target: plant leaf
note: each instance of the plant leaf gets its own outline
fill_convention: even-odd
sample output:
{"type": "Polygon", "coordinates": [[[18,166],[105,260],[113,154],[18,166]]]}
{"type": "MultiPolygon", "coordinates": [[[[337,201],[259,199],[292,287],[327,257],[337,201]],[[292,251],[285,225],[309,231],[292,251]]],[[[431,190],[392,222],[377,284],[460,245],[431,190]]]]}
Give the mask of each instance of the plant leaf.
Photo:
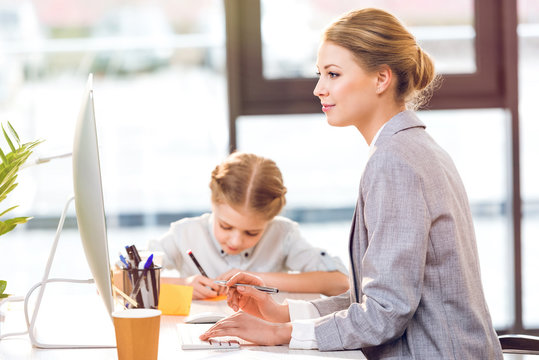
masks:
{"type": "Polygon", "coordinates": [[[7,123],[10,131],[13,136],[16,140],[19,145],[20,143],[20,139],[17,133],[9,121],[7,123]]]}
{"type": "Polygon", "coordinates": [[[17,186],[17,184],[14,184],[16,180],[16,176],[9,178],[5,183],[0,186],[0,196],[6,194],[7,194],[14,189],[15,186],[17,186]]]}
{"type": "Polygon", "coordinates": [[[7,193],[8,194],[14,189],[18,186],[18,183],[14,183],[4,190],[0,192],[0,197],[3,198],[7,197],[7,193]]]}
{"type": "Polygon", "coordinates": [[[2,130],[5,138],[7,142],[10,147],[12,152],[15,152],[16,150],[16,149],[13,144],[10,138],[5,130],[3,124],[2,126],[2,130]]]}
{"type": "Polygon", "coordinates": [[[9,219],[4,221],[0,221],[0,235],[2,235],[14,229],[17,225],[25,223],[33,217],[16,217],[18,218],[9,219]]]}
{"type": "MultiPolygon", "coordinates": [[[[10,152],[6,153],[0,148],[0,157],[2,161],[0,164],[0,202],[4,200],[7,196],[18,184],[16,181],[20,168],[32,153],[34,148],[44,140],[36,140],[31,142],[25,143],[21,145],[19,136],[9,121],[7,124],[11,137],[8,134],[3,124],[1,125],[3,134],[11,150],[10,152]],[[13,146],[15,140],[17,147],[13,146]]],[[[0,236],[14,229],[17,225],[25,223],[32,217],[14,217],[0,222],[0,236]]],[[[13,206],[0,213],[1,217],[18,206],[13,206]]]]}
{"type": "Polygon", "coordinates": [[[1,158],[3,163],[7,164],[8,162],[8,161],[5,154],[4,153],[0,147],[0,158],[1,158]]]}
{"type": "Polygon", "coordinates": [[[16,206],[13,206],[9,208],[1,213],[0,212],[0,217],[4,215],[10,211],[18,207],[18,205],[14,205],[16,206]]]}
{"type": "Polygon", "coordinates": [[[7,285],[7,281],[3,280],[0,280],[0,294],[3,294],[5,290],[7,285]]]}

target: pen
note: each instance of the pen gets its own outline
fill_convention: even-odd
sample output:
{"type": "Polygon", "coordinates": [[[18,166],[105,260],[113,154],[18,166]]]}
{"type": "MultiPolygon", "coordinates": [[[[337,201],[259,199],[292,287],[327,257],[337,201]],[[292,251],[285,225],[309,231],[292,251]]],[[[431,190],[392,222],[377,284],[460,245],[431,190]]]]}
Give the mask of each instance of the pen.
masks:
{"type": "MultiPolygon", "coordinates": [[[[251,284],[246,284],[239,283],[235,284],[228,287],[234,287],[241,286],[252,287],[260,291],[266,292],[269,293],[277,293],[280,291],[276,288],[268,287],[255,285],[251,284]]],[[[215,280],[214,282],[222,286],[226,286],[227,281],[223,280],[215,280]]]]}
{"type": "Polygon", "coordinates": [[[120,252],[119,257],[121,261],[125,266],[126,269],[129,269],[130,268],[130,264],[129,264],[124,256],[123,256],[120,252]]]}
{"type": "Polygon", "coordinates": [[[132,298],[136,297],[139,293],[143,277],[144,278],[146,278],[147,273],[152,263],[153,259],[153,254],[151,254],[144,265],[144,269],[143,273],[137,280],[134,286],[130,296],[132,298]]]}
{"type": "Polygon", "coordinates": [[[208,278],[208,276],[195,257],[191,250],[189,249],[187,252],[188,254],[191,258],[194,263],[202,275],[208,278]]]}

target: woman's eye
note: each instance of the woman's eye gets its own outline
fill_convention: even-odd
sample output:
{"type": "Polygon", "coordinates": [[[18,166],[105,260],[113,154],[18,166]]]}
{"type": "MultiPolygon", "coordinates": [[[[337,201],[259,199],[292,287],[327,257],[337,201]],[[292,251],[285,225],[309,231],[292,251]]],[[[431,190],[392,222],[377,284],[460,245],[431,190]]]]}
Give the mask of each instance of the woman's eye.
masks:
{"type": "Polygon", "coordinates": [[[339,76],[340,75],[334,72],[329,72],[328,74],[330,78],[334,78],[339,76]]]}
{"type": "Polygon", "coordinates": [[[246,232],[246,236],[247,235],[251,237],[255,237],[259,235],[259,233],[257,232],[246,232]]]}

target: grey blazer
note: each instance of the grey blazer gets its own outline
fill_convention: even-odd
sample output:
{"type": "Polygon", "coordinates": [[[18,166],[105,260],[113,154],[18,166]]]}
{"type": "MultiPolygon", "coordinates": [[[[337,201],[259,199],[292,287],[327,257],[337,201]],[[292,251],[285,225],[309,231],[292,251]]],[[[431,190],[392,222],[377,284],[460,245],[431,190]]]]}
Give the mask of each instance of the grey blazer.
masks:
{"type": "Polygon", "coordinates": [[[412,111],[404,111],[392,118],[385,126],[375,144],[376,148],[367,164],[360,183],[360,191],[350,235],[351,287],[347,293],[313,302],[322,316],[314,326],[320,351],[352,349],[361,348],[368,359],[503,359],[501,348],[493,327],[483,292],[473,224],[466,192],[452,160],[425,131],[425,126],[412,111]]]}

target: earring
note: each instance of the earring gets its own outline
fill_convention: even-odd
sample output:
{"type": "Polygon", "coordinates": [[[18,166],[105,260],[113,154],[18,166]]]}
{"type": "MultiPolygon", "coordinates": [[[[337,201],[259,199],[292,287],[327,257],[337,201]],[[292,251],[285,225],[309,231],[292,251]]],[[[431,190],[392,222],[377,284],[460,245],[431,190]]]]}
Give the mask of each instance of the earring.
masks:
{"type": "Polygon", "coordinates": [[[382,90],[379,86],[379,88],[377,88],[377,92],[378,94],[382,92],[382,90]]]}

